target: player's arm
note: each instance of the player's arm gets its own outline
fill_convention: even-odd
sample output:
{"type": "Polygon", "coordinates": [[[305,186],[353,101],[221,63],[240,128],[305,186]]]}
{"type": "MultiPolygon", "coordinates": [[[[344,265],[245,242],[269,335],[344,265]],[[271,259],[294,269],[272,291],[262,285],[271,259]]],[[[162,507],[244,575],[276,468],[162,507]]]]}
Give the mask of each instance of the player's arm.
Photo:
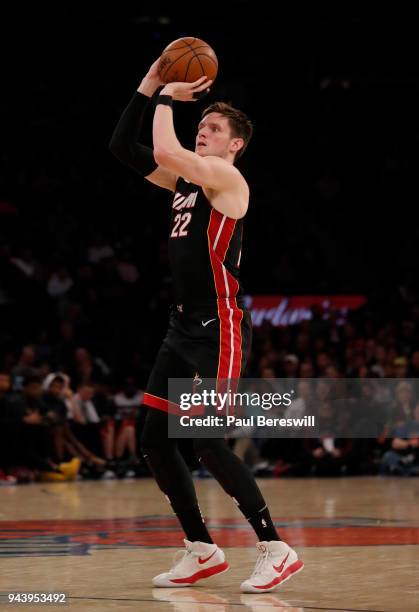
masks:
{"type": "Polygon", "coordinates": [[[157,67],[159,59],[152,66],[121,116],[112,136],[109,146],[110,151],[123,163],[137,171],[149,181],[163,188],[174,191],[177,177],[168,169],[159,167],[155,161],[152,149],[138,142],[141,135],[142,126],[145,112],[151,97],[158,87],[162,85],[158,76],[157,67]]]}
{"type": "Polygon", "coordinates": [[[191,84],[170,84],[163,89],[157,101],[153,124],[153,134],[154,156],[158,165],[196,184],[213,190],[224,195],[221,202],[214,205],[221,212],[233,218],[241,218],[247,210],[248,198],[248,190],[247,185],[239,171],[232,165],[218,157],[212,156],[202,157],[182,147],[176,136],[173,120],[173,113],[170,101],[171,86],[177,86],[176,99],[187,101],[192,100],[193,93],[200,92],[209,85],[204,77],[191,84]],[[183,93],[179,95],[179,85],[185,88],[183,93]]]}

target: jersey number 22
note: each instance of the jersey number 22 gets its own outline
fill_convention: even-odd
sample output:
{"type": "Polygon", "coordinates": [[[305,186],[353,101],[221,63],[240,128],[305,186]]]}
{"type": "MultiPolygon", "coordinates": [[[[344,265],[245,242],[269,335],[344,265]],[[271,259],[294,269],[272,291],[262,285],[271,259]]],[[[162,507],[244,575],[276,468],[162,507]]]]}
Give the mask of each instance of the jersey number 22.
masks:
{"type": "Polygon", "coordinates": [[[177,214],[174,218],[174,225],[170,237],[175,238],[187,236],[188,232],[187,227],[191,220],[192,216],[190,212],[186,212],[182,214],[177,214]]]}

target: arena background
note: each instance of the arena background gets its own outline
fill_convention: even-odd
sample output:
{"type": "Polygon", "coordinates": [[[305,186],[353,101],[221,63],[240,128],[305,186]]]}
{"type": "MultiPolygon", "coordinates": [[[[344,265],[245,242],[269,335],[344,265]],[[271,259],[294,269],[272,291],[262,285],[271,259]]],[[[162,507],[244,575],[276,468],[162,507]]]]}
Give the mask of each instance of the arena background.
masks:
{"type": "MultiPolygon", "coordinates": [[[[355,11],[342,14],[310,9],[306,14],[273,16],[273,9],[263,3],[257,12],[252,2],[230,2],[220,10],[210,6],[199,16],[184,6],[161,6],[147,11],[110,4],[109,8],[71,6],[29,7],[4,19],[1,113],[1,172],[0,176],[2,267],[2,352],[15,351],[23,343],[56,339],[61,315],[57,315],[56,300],[49,300],[44,287],[50,273],[64,265],[73,280],[81,313],[72,315],[84,342],[105,357],[116,373],[131,366],[132,353],[138,351],[145,378],[165,325],[164,315],[170,289],[166,258],[167,196],[121,165],[108,153],[108,142],[115,123],[148,66],[171,39],[193,34],[211,42],[220,59],[220,73],[210,99],[230,100],[248,113],[255,123],[255,137],[240,165],[251,186],[252,198],[247,220],[242,268],[246,294],[367,294],[367,311],[377,318],[394,315],[403,297],[416,298],[417,272],[416,243],[419,230],[413,221],[416,198],[418,70],[414,52],[413,23],[383,11],[371,17],[355,11]],[[113,286],[114,262],[110,262],[95,280],[96,300],[83,294],[82,272],[88,248],[99,235],[112,246],[118,258],[130,257],[138,267],[139,281],[121,289],[113,286]],[[9,266],[9,254],[18,258],[28,248],[41,268],[40,279],[30,284],[9,266]]],[[[176,125],[184,146],[192,145],[195,126],[204,103],[194,106],[177,104],[176,125]]]]}
{"type": "MultiPolygon", "coordinates": [[[[0,131],[0,377],[12,376],[11,396],[25,415],[32,411],[21,391],[25,379],[60,371],[69,375],[74,393],[80,385],[93,385],[94,394],[111,401],[125,388],[143,390],[167,324],[168,307],[172,299],[167,256],[168,196],[119,163],[107,150],[114,126],[150,64],[170,41],[185,35],[200,37],[212,45],[219,58],[219,75],[208,98],[200,103],[175,105],[175,125],[182,144],[192,147],[199,116],[206,104],[222,98],[245,111],[255,123],[254,138],[239,166],[251,186],[251,202],[245,225],[242,280],[257,322],[247,375],[255,377],[399,378],[401,386],[389,410],[412,418],[418,389],[409,379],[419,375],[419,277],[417,200],[419,74],[416,23],[411,15],[381,7],[371,14],[361,9],[313,7],[286,11],[282,6],[235,0],[221,5],[176,3],[19,5],[2,9],[0,131]]],[[[392,442],[389,429],[378,439],[346,447],[347,461],[333,466],[332,474],[285,471],[296,449],[267,444],[257,474],[270,501],[276,522],[304,556],[308,572],[285,594],[303,609],[379,610],[417,610],[417,592],[411,568],[417,564],[417,479],[379,478],[394,465],[381,463],[392,442]],[[378,581],[375,592],[371,591],[371,574],[378,581]],[[294,476],[320,476],[303,482],[294,476]]],[[[98,483],[41,483],[2,489],[0,536],[0,556],[8,558],[0,594],[20,588],[23,571],[26,589],[64,588],[74,597],[74,606],[103,598],[120,610],[123,596],[147,610],[152,597],[149,578],[167,564],[165,547],[178,545],[182,536],[140,457],[134,466],[126,453],[120,467],[113,462],[80,472],[79,477],[99,479],[98,483]],[[102,483],[105,469],[120,478],[102,483]],[[122,490],[129,470],[138,478],[122,490]],[[36,564],[19,565],[26,556],[37,556],[36,564]],[[70,558],[56,563],[56,553],[70,558]]],[[[233,559],[250,562],[253,537],[208,478],[197,483],[211,526],[233,559]]],[[[5,410],[0,415],[0,485],[43,479],[39,466],[24,465],[25,446],[17,416],[5,410]]],[[[189,602],[226,606],[239,605],[231,585],[189,602]]],[[[204,476],[186,444],[182,448],[197,479],[204,476]]],[[[1,388],[0,408],[8,406],[8,394],[1,388]]]]}

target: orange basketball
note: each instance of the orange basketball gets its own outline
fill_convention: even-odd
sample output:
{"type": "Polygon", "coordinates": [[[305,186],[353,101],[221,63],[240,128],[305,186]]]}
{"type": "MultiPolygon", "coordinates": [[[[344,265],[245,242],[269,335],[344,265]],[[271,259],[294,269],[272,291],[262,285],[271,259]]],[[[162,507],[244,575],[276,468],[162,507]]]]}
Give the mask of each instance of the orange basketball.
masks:
{"type": "Polygon", "coordinates": [[[194,82],[204,75],[214,82],[217,75],[218,69],[218,62],[217,57],[213,49],[206,43],[200,39],[192,37],[184,37],[174,41],[167,46],[162,53],[158,69],[161,80],[165,83],[176,82],[194,82]]]}

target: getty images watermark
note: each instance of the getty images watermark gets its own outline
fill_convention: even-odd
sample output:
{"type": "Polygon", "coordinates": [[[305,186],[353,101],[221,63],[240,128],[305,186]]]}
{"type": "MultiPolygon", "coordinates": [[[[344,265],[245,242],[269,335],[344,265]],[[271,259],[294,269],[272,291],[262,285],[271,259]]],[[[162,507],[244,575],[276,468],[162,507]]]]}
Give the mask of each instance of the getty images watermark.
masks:
{"type": "Polygon", "coordinates": [[[243,408],[259,408],[264,411],[270,411],[275,408],[281,407],[288,408],[292,403],[292,395],[296,392],[292,389],[289,393],[269,392],[260,393],[256,392],[235,392],[230,389],[222,392],[212,389],[204,389],[200,392],[181,393],[179,405],[181,411],[191,411],[195,408],[202,408],[207,412],[211,407],[215,414],[208,414],[202,417],[185,414],[179,416],[179,422],[181,427],[267,427],[315,427],[315,419],[313,415],[296,418],[272,417],[265,414],[252,414],[245,416],[238,416],[229,412],[237,412],[241,415],[243,408]]]}
{"type": "MultiPolygon", "coordinates": [[[[324,378],[308,379],[206,379],[195,375],[195,379],[168,379],[169,403],[168,436],[173,438],[236,437],[269,438],[320,438],[324,439],[349,438],[356,439],[386,436],[397,426],[397,408],[400,395],[408,393],[414,405],[419,402],[419,382],[415,379],[347,379],[343,378],[329,379],[324,378]]],[[[415,426],[419,428],[419,420],[415,426]]]]}
{"type": "Polygon", "coordinates": [[[248,379],[237,380],[229,379],[203,379],[197,376],[193,379],[169,379],[169,400],[172,408],[169,420],[169,437],[221,437],[227,435],[234,437],[288,437],[297,431],[301,432],[315,428],[316,418],[314,414],[302,414],[294,413],[293,404],[296,397],[296,390],[290,387],[289,379],[285,385],[278,380],[248,379]]]}

